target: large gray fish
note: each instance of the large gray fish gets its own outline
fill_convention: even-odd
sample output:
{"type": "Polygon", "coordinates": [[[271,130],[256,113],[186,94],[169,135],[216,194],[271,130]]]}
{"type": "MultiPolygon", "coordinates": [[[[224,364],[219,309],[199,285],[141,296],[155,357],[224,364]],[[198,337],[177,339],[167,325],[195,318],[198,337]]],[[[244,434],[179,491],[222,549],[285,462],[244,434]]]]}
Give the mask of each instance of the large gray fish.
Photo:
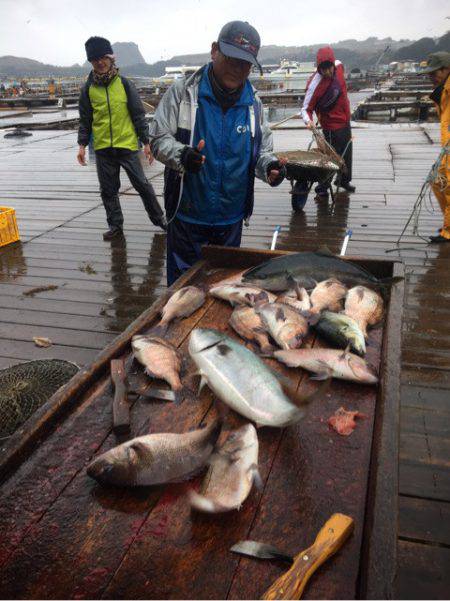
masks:
{"type": "Polygon", "coordinates": [[[189,343],[189,352],[202,378],[201,386],[206,382],[218,398],[237,412],[259,425],[282,427],[295,423],[303,417],[304,412],[291,402],[284,392],[278,379],[258,356],[223,333],[212,329],[194,329],[191,333],[189,343]]]}
{"type": "Polygon", "coordinates": [[[243,339],[256,343],[264,354],[269,354],[274,350],[269,340],[268,334],[265,329],[260,315],[256,311],[254,307],[244,306],[239,306],[234,309],[229,321],[229,322],[232,327],[243,339]]]}
{"type": "Polygon", "coordinates": [[[224,444],[214,452],[210,459],[210,467],[205,477],[200,494],[194,491],[190,491],[189,498],[192,507],[199,511],[213,513],[224,512],[239,509],[251,491],[254,481],[258,484],[261,480],[258,471],[258,440],[256,430],[252,424],[248,424],[230,433],[224,444]]]}
{"type": "Polygon", "coordinates": [[[204,291],[202,289],[195,286],[188,286],[182,288],[173,294],[161,310],[161,320],[156,327],[155,332],[164,333],[170,322],[175,319],[179,319],[190,316],[193,313],[204,304],[206,296],[204,291]]]}
{"type": "Polygon", "coordinates": [[[357,286],[349,290],[345,302],[345,308],[344,313],[355,320],[360,327],[367,340],[367,327],[376,325],[383,318],[383,307],[384,305],[382,297],[375,291],[363,286],[357,286]]]}
{"type": "Polygon", "coordinates": [[[324,311],[321,315],[319,320],[315,326],[318,333],[331,343],[339,348],[347,348],[348,346],[357,354],[361,356],[365,354],[366,348],[364,336],[358,324],[351,318],[341,313],[335,313],[328,311],[324,311]]]}
{"type": "Polygon", "coordinates": [[[308,332],[309,327],[307,319],[291,306],[281,303],[268,303],[257,307],[256,310],[261,317],[264,324],[273,338],[281,348],[286,349],[299,348],[308,332]]]}
{"type": "Polygon", "coordinates": [[[221,429],[221,424],[218,420],[204,428],[182,434],[170,433],[161,433],[142,436],[126,442],[104,453],[92,461],[87,468],[88,475],[103,484],[110,484],[118,486],[143,486],[160,484],[185,480],[191,477],[206,465],[213,451],[221,429]]]}
{"type": "Polygon", "coordinates": [[[388,280],[380,280],[361,267],[353,263],[334,256],[326,250],[316,252],[301,252],[272,258],[258,266],[252,268],[245,272],[242,278],[243,283],[274,291],[280,291],[285,290],[292,286],[294,282],[307,289],[313,288],[317,282],[334,277],[346,285],[370,284],[375,285],[385,285],[403,278],[392,278],[388,280]]]}
{"type": "Polygon", "coordinates": [[[319,380],[326,379],[330,377],[362,383],[369,384],[375,384],[379,381],[376,375],[363,358],[349,352],[335,349],[316,348],[309,349],[278,350],[273,353],[273,357],[290,367],[300,367],[314,373],[313,379],[319,380]]]}

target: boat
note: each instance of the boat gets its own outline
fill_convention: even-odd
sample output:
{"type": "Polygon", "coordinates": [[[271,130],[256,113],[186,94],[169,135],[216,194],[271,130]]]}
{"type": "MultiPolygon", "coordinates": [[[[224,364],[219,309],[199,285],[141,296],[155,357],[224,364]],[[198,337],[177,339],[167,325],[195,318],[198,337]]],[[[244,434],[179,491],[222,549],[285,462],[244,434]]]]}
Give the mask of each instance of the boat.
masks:
{"type": "Polygon", "coordinates": [[[181,66],[166,67],[164,75],[158,78],[154,78],[153,81],[156,83],[161,83],[170,84],[179,79],[192,74],[200,68],[200,66],[183,65],[181,66]]]}
{"type": "Polygon", "coordinates": [[[306,81],[315,70],[315,64],[312,62],[299,62],[282,59],[278,68],[266,74],[265,77],[269,79],[276,79],[280,80],[290,78],[304,78],[306,81]]]}

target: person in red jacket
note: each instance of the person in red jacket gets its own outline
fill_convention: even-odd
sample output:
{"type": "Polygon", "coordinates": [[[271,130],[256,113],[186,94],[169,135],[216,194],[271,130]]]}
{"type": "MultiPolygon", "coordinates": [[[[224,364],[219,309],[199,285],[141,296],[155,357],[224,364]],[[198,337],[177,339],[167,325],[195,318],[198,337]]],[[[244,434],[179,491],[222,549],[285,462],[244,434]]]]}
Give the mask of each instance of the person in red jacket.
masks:
{"type": "MultiPolygon", "coordinates": [[[[344,73],[344,68],[341,62],[337,60],[331,47],[323,47],[318,50],[316,63],[317,69],[308,82],[301,112],[301,116],[308,127],[313,126],[313,115],[316,114],[326,139],[340,155],[344,158],[348,173],[342,175],[339,182],[339,187],[349,192],[355,192],[355,187],[351,185],[352,173],[352,148],[350,119],[351,119],[350,107],[344,73]]],[[[297,182],[293,196],[293,210],[302,210],[306,202],[308,193],[308,182],[297,182]]],[[[319,196],[327,198],[328,194],[327,185],[320,184],[314,189],[319,196]]]]}

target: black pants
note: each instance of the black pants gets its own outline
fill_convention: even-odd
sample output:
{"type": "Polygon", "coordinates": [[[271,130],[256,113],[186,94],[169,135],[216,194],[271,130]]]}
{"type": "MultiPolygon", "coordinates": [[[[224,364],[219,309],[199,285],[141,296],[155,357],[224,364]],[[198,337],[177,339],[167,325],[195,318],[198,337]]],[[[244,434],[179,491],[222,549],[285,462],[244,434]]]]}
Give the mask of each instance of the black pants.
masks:
{"type": "Polygon", "coordinates": [[[242,230],[242,220],[236,223],[229,225],[225,225],[213,226],[189,223],[176,218],[168,225],[167,236],[167,282],[169,286],[196,262],[201,258],[201,246],[211,244],[232,247],[239,247],[241,242],[242,230]]]}
{"type": "MultiPolygon", "coordinates": [[[[336,151],[340,155],[342,155],[347,168],[347,174],[338,174],[339,180],[336,184],[348,185],[352,178],[352,154],[351,127],[349,125],[337,130],[323,130],[323,134],[326,140],[336,151]]],[[[309,188],[308,181],[299,179],[295,183],[295,187],[292,199],[292,205],[294,210],[299,210],[303,208],[307,199],[309,188]]],[[[318,184],[315,188],[316,193],[326,193],[328,189],[331,180],[327,180],[318,184]]]]}
{"type": "Polygon", "coordinates": [[[339,182],[344,185],[348,184],[352,178],[352,143],[351,139],[352,135],[350,125],[336,130],[323,130],[323,134],[327,142],[335,149],[338,154],[342,156],[347,168],[347,173],[342,175],[339,182]]]}
{"type": "Polygon", "coordinates": [[[160,225],[163,214],[158,202],[152,185],[148,182],[139,159],[139,152],[120,148],[109,148],[96,151],[96,164],[101,196],[106,212],[107,222],[110,227],[117,227],[122,229],[124,221],[119,199],[120,179],[120,167],[124,168],[132,185],[140,195],[147,213],[151,221],[156,225],[160,225]]]}

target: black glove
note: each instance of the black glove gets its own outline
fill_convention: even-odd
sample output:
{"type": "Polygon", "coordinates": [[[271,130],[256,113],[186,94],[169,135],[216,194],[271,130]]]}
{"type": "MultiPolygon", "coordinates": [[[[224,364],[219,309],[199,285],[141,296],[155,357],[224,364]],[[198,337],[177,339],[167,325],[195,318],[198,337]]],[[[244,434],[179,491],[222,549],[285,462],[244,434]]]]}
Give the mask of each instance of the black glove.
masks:
{"type": "Polygon", "coordinates": [[[286,169],[285,165],[281,165],[279,161],[277,160],[278,161],[273,161],[268,165],[267,170],[267,177],[269,176],[271,171],[273,170],[277,170],[280,172],[279,175],[275,181],[271,182],[268,183],[273,187],[280,185],[286,176],[286,169]]]}
{"type": "Polygon", "coordinates": [[[188,172],[194,173],[198,173],[201,169],[203,165],[203,155],[196,149],[189,146],[186,146],[181,155],[180,159],[183,166],[188,172]]]}

